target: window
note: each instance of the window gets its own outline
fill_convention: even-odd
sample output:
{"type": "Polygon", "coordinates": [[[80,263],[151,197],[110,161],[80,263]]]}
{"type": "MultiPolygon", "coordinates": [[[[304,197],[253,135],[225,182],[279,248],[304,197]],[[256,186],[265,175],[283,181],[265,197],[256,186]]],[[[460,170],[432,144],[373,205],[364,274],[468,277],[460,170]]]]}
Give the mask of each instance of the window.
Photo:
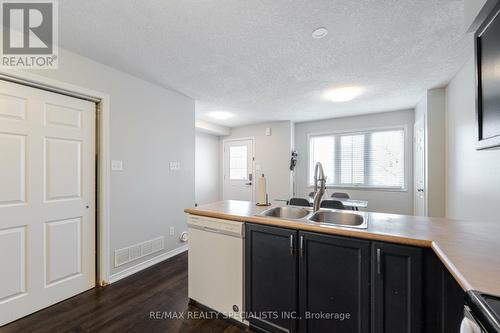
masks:
{"type": "Polygon", "coordinates": [[[247,163],[247,145],[243,146],[231,146],[229,152],[229,168],[230,180],[247,180],[248,171],[247,168],[248,164],[247,163]]]}
{"type": "Polygon", "coordinates": [[[332,136],[318,136],[316,137],[312,137],[310,141],[310,176],[309,183],[313,184],[314,175],[314,171],[315,165],[317,161],[321,161],[324,171],[327,176],[327,181],[331,180],[329,176],[335,174],[335,148],[334,150],[335,142],[335,138],[332,136]]]}
{"type": "Polygon", "coordinates": [[[309,184],[313,186],[314,170],[316,162],[322,162],[328,186],[335,186],[405,189],[404,146],[405,131],[403,127],[389,130],[379,130],[363,132],[309,136],[309,184]]]}

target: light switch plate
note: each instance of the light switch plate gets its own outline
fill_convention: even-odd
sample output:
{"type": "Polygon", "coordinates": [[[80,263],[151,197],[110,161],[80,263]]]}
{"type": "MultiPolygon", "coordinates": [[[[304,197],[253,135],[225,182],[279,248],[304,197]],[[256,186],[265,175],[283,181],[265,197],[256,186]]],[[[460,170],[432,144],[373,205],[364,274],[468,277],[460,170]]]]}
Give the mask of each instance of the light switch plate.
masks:
{"type": "Polygon", "coordinates": [[[119,160],[112,160],[111,163],[111,170],[114,171],[123,171],[123,161],[119,160]]]}
{"type": "Polygon", "coordinates": [[[180,167],[180,162],[176,161],[174,162],[170,162],[170,170],[174,170],[175,171],[180,170],[181,166],[180,167]]]}

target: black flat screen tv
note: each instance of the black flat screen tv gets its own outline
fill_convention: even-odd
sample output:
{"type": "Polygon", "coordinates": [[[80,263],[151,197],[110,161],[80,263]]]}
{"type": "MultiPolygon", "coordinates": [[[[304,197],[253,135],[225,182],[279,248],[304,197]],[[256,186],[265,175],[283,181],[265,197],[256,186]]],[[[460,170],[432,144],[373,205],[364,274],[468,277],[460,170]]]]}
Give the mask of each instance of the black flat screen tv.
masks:
{"type": "Polygon", "coordinates": [[[500,148],[500,3],[491,12],[480,26],[475,34],[476,90],[477,149],[481,149],[500,148]]]}

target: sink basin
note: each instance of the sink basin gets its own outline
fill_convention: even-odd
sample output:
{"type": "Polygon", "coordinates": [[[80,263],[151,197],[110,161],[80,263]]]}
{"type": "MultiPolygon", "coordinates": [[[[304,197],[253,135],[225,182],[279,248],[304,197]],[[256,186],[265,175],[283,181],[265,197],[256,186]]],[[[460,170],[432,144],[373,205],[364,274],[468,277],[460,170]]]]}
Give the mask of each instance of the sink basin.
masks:
{"type": "Polygon", "coordinates": [[[318,211],[308,218],[309,221],[333,225],[342,226],[360,228],[367,228],[367,222],[365,216],[361,213],[348,212],[334,211],[328,211],[318,211]]]}
{"type": "Polygon", "coordinates": [[[367,228],[367,215],[363,212],[359,212],[335,210],[322,209],[313,214],[312,209],[290,206],[283,206],[281,207],[274,207],[257,214],[259,216],[271,217],[292,220],[308,224],[311,223],[319,223],[327,226],[336,226],[354,228],[360,228],[364,229],[367,228]]]}
{"type": "Polygon", "coordinates": [[[301,219],[307,216],[311,212],[310,210],[305,208],[291,207],[275,207],[264,211],[258,215],[264,216],[288,219],[301,219]]]}

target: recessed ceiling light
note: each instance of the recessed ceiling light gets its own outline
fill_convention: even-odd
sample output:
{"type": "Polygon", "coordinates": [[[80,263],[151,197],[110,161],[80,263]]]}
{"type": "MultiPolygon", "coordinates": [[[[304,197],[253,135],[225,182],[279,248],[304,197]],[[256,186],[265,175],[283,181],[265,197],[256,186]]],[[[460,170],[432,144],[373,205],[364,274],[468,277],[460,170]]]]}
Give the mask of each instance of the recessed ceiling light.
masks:
{"type": "Polygon", "coordinates": [[[233,115],[233,114],[229,112],[223,111],[213,111],[215,112],[211,112],[207,115],[215,119],[219,120],[223,120],[228,119],[234,116],[233,115]]]}
{"type": "Polygon", "coordinates": [[[316,39],[324,38],[328,33],[328,29],[327,29],[323,27],[320,27],[312,31],[312,37],[316,39]]]}
{"type": "Polygon", "coordinates": [[[347,87],[335,88],[325,92],[324,97],[327,100],[334,102],[345,102],[350,101],[362,94],[364,90],[364,88],[357,86],[351,86],[347,87]]]}

